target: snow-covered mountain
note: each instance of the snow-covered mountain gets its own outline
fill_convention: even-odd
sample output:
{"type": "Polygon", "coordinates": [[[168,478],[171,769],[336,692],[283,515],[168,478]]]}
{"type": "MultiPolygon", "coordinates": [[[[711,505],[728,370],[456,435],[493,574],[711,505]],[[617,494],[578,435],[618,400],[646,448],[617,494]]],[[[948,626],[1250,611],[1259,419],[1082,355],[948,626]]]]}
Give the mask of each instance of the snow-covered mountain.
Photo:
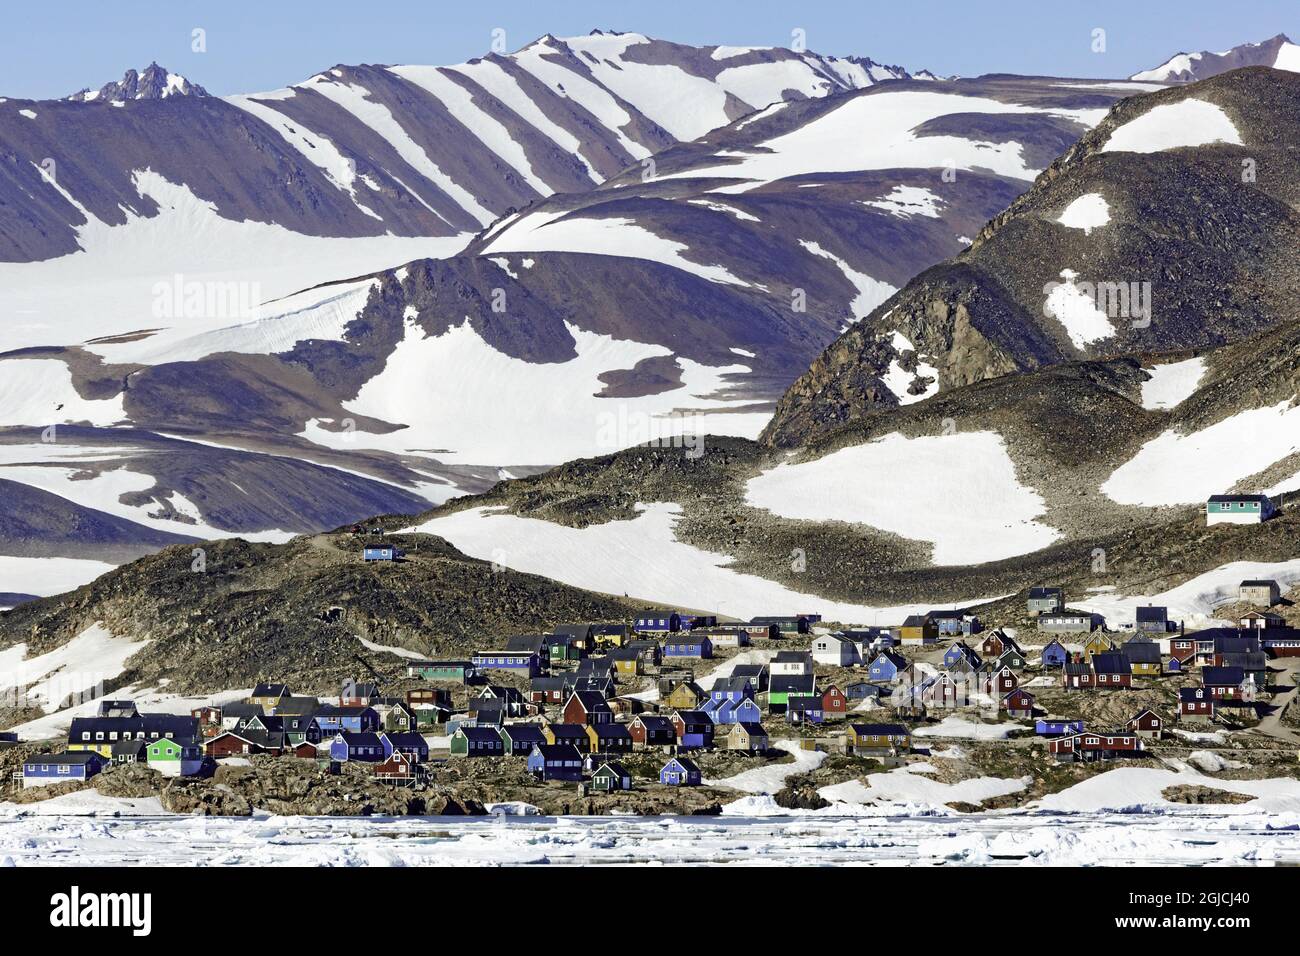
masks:
{"type": "Polygon", "coordinates": [[[1204,51],[1192,53],[1180,52],[1158,67],[1134,74],[1130,79],[1137,81],[1169,83],[1203,80],[1227,71],[1247,66],[1266,66],[1289,71],[1300,71],[1300,47],[1282,33],[1262,42],[1243,44],[1219,53],[1204,51]]]}
{"type": "MultiPolygon", "coordinates": [[[[923,268],[956,252],[1130,88],[1055,79],[897,80],[850,89],[888,74],[865,61],[837,61],[779,50],[698,49],[603,33],[571,42],[546,38],[520,52],[447,69],[340,67],[273,96],[0,104],[22,151],[46,153],[45,131],[99,124],[98,158],[59,154],[52,174],[37,159],[0,215],[24,220],[80,209],[76,253],[0,263],[0,475],[50,496],[4,547],[29,558],[47,528],[51,559],[110,561],[157,546],[157,535],[279,537],[381,511],[410,512],[523,472],[689,430],[756,437],[783,390],[834,337],[923,268]],[[690,104],[703,137],[682,143],[661,124],[677,122],[651,94],[676,76],[679,115],[690,104]],[[505,214],[482,230],[464,205],[449,236],[457,198],[505,214]],[[40,441],[48,425],[58,425],[67,446],[40,441]],[[480,163],[463,181],[452,163],[480,163]],[[542,182],[529,195],[524,165],[542,182]],[[749,111],[773,91],[787,98],[749,111]]],[[[25,176],[23,162],[0,175],[25,176]]]]}

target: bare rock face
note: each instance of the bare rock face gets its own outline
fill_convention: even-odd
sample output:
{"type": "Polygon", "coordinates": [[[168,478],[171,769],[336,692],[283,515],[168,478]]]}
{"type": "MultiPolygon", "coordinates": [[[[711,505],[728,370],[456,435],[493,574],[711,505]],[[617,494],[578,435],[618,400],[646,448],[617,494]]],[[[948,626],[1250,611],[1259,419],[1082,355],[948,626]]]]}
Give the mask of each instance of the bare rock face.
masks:
{"type": "Polygon", "coordinates": [[[939,391],[1063,363],[1122,355],[1213,348],[1239,342],[1294,318],[1293,291],[1300,277],[1294,250],[1300,243],[1300,181],[1285,145],[1299,137],[1300,74],[1255,67],[1120,101],[1106,118],[1047,168],[1031,188],[980,229],[972,245],[956,257],[924,271],[838,338],[785,393],[761,439],[778,448],[807,443],[842,425],[910,401],[916,384],[900,389],[898,371],[909,371],[904,339],[924,363],[936,369],[939,391]],[[1105,149],[1115,131],[1153,110],[1193,100],[1221,109],[1242,141],[1145,152],[1105,149]],[[1057,315],[1065,301],[1095,308],[1109,328],[1084,334],[1057,315]],[[1105,222],[1083,228],[1061,222],[1062,214],[1083,196],[1106,207],[1105,222]],[[1052,302],[1053,289],[1072,285],[1074,294],[1052,302]]]}

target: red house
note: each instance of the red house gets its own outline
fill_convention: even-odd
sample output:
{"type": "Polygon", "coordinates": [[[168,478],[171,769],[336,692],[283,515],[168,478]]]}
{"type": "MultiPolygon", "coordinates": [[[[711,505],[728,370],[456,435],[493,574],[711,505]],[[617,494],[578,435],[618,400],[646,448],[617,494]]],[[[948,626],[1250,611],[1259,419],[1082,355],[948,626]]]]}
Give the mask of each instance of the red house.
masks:
{"type": "Polygon", "coordinates": [[[1185,687],[1179,689],[1179,712],[1180,720],[1189,721],[1212,720],[1215,714],[1215,700],[1212,694],[1204,687],[1185,687]]]}
{"type": "Polygon", "coordinates": [[[1028,718],[1033,716],[1035,698],[1031,693],[1017,687],[1002,697],[1001,704],[1011,717],[1018,717],[1028,718]]]}
{"type": "Polygon", "coordinates": [[[1051,739],[1048,743],[1049,751],[1059,760],[1081,760],[1086,761],[1136,755],[1144,749],[1141,741],[1135,733],[1125,730],[1115,730],[1101,733],[1085,732],[1051,739]]]}
{"type": "Polygon", "coordinates": [[[1163,733],[1164,725],[1163,717],[1146,707],[1126,723],[1126,729],[1143,737],[1159,738],[1163,733]]]}
{"type": "Polygon", "coordinates": [[[248,755],[268,752],[264,746],[253,738],[234,731],[225,731],[213,737],[206,741],[203,748],[206,755],[218,758],[239,755],[248,755]]]}
{"type": "Polygon", "coordinates": [[[676,732],[673,721],[668,717],[660,715],[638,715],[629,723],[628,728],[635,748],[640,749],[648,747],[671,746],[677,742],[676,732]]]}
{"type": "Polygon", "coordinates": [[[983,682],[983,691],[986,695],[997,697],[1010,693],[1018,687],[1018,679],[1009,668],[1004,667],[999,670],[985,675],[983,682]]]}
{"type": "Polygon", "coordinates": [[[844,694],[836,686],[831,685],[822,693],[822,706],[824,715],[828,717],[833,716],[842,716],[846,714],[848,702],[844,694]]]}
{"type": "Polygon", "coordinates": [[[387,759],[375,765],[373,775],[377,778],[397,782],[402,782],[414,780],[416,775],[416,768],[410,757],[402,751],[394,751],[387,759]]]}

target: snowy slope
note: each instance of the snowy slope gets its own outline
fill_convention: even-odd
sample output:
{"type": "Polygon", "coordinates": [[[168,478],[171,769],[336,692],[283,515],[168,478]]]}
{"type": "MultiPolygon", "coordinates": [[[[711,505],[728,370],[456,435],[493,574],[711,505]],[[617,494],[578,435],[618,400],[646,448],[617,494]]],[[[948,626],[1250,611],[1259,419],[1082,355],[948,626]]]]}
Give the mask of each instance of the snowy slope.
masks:
{"type": "Polygon", "coordinates": [[[1205,79],[1229,70],[1247,66],[1267,66],[1282,70],[1300,71],[1300,47],[1282,33],[1266,41],[1243,44],[1218,53],[1206,51],[1176,54],[1159,66],[1133,74],[1131,80],[1165,83],[1191,82],[1205,79]]]}

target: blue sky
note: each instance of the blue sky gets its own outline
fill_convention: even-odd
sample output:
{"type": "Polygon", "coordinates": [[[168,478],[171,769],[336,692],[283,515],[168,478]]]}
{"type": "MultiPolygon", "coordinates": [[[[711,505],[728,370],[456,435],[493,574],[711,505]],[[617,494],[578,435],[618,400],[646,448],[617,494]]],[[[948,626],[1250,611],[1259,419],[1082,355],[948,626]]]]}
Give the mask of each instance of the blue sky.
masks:
{"type": "Polygon", "coordinates": [[[1158,64],[1177,51],[1217,50],[1283,32],[1300,39],[1300,4],[1293,0],[1179,0],[1094,0],[1087,4],[995,0],[956,2],[833,0],[815,3],[766,0],[656,0],[652,3],[576,0],[486,2],[314,0],[310,3],[227,0],[211,4],[107,4],[99,0],[69,0],[63,3],[6,4],[4,34],[0,36],[0,96],[39,98],[58,96],[115,79],[128,67],[141,68],[153,59],[220,94],[271,89],[298,81],[336,63],[456,63],[488,51],[492,29],[501,28],[512,51],[546,32],[564,36],[599,28],[635,31],[688,44],[788,45],[793,28],[806,30],[809,49],[834,55],[863,54],[882,62],[970,76],[991,71],[1088,77],[1119,77],[1158,64]],[[1091,33],[1096,26],[1107,30],[1105,54],[1091,52],[1091,33]],[[191,30],[206,30],[207,52],[191,52],[191,30]]]}

